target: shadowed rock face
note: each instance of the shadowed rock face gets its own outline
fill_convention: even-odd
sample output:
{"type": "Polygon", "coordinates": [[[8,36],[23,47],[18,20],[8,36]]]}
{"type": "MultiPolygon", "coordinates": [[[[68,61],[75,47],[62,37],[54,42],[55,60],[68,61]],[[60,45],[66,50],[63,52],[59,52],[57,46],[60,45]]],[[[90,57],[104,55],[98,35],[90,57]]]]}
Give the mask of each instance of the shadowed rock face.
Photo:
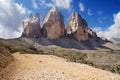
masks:
{"type": "Polygon", "coordinates": [[[63,16],[59,10],[58,11],[57,7],[52,7],[45,17],[44,17],[42,25],[44,25],[42,27],[42,31],[43,37],[45,37],[47,39],[55,39],[59,38],[64,35],[64,21],[63,16]]]}
{"type": "Polygon", "coordinates": [[[87,23],[78,13],[74,12],[72,16],[69,20],[67,24],[65,33],[67,37],[75,39],[79,41],[86,41],[91,39],[92,40],[100,43],[109,42],[107,41],[109,40],[98,37],[96,33],[92,31],[93,30],[89,28],[87,23]]]}
{"type": "Polygon", "coordinates": [[[72,16],[69,20],[66,27],[66,33],[68,37],[74,38],[80,41],[85,41],[89,39],[88,36],[87,30],[88,28],[88,24],[87,23],[78,13],[74,12],[72,16]]]}
{"type": "Polygon", "coordinates": [[[34,16],[31,15],[29,18],[29,19],[24,20],[23,24],[24,30],[22,34],[23,37],[30,37],[37,38],[41,37],[41,32],[40,21],[40,17],[39,13],[35,13],[37,14],[34,16]]]}

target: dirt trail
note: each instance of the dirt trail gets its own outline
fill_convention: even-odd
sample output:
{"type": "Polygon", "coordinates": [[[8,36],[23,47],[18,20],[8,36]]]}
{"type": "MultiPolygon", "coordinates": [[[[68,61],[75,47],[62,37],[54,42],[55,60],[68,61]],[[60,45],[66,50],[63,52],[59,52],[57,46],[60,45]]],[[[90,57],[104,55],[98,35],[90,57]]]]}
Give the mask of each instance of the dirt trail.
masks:
{"type": "Polygon", "coordinates": [[[14,53],[13,55],[15,59],[14,61],[3,70],[2,71],[0,74],[0,80],[120,80],[120,75],[111,73],[106,71],[104,71],[100,69],[94,68],[90,66],[82,64],[70,62],[66,62],[63,58],[55,57],[57,56],[48,55],[44,55],[30,54],[26,54],[14,53]]]}

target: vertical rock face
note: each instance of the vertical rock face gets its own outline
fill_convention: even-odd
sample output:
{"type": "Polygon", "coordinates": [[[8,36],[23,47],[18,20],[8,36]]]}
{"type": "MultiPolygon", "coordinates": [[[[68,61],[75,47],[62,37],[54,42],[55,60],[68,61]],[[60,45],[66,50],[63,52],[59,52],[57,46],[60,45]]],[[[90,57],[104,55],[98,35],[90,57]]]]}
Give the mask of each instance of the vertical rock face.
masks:
{"type": "Polygon", "coordinates": [[[45,37],[47,39],[55,39],[59,38],[64,35],[64,21],[63,16],[59,10],[58,11],[57,7],[52,7],[45,17],[44,17],[42,25],[44,25],[42,27],[42,31],[43,37],[45,37]]]}
{"type": "Polygon", "coordinates": [[[41,32],[40,21],[40,17],[39,13],[36,13],[35,16],[32,16],[32,14],[29,18],[29,19],[24,20],[23,24],[24,30],[22,36],[25,37],[30,37],[37,38],[41,37],[41,32]]]}
{"type": "Polygon", "coordinates": [[[87,23],[78,13],[74,12],[72,16],[69,20],[66,27],[66,33],[68,37],[74,38],[80,41],[83,41],[88,40],[88,35],[87,31],[88,25],[87,23]]]}

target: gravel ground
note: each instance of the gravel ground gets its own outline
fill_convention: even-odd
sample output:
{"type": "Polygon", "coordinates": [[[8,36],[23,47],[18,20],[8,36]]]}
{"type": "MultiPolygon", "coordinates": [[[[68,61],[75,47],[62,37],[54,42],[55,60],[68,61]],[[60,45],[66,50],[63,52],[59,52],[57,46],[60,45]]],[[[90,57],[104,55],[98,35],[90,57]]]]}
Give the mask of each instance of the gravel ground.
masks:
{"type": "Polygon", "coordinates": [[[65,59],[50,55],[44,55],[30,54],[26,54],[14,53],[13,56],[15,58],[13,62],[0,72],[0,80],[120,80],[120,75],[111,73],[110,72],[95,68],[92,67],[84,64],[70,62],[66,62],[66,60],[65,59]]]}

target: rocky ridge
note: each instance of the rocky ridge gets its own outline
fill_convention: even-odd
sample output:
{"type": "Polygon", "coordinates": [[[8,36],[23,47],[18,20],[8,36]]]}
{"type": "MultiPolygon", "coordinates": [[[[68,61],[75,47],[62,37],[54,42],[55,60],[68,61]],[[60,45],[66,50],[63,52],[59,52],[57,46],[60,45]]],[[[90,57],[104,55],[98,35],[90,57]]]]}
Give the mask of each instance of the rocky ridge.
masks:
{"type": "Polygon", "coordinates": [[[86,21],[76,12],[74,12],[72,16],[69,20],[66,27],[66,33],[68,37],[74,38],[78,40],[79,41],[85,41],[89,39],[87,31],[88,25],[86,21]]]}
{"type": "Polygon", "coordinates": [[[41,32],[40,21],[40,17],[39,13],[36,13],[35,16],[33,16],[31,15],[28,19],[24,20],[23,25],[24,30],[22,36],[23,37],[27,37],[40,38],[41,36],[41,32]]]}
{"type": "MultiPolygon", "coordinates": [[[[85,46],[90,47],[88,46],[93,45],[93,47],[98,46],[104,43],[108,42],[108,40],[104,39],[101,38],[97,36],[95,32],[91,31],[93,30],[89,28],[88,25],[87,21],[83,18],[82,18],[80,14],[76,12],[74,12],[70,19],[69,19],[67,23],[66,27],[65,29],[64,22],[64,18],[62,14],[58,9],[57,7],[52,7],[48,12],[44,18],[42,23],[42,27],[40,27],[40,15],[38,13],[34,16],[30,16],[29,19],[24,20],[23,24],[24,30],[22,36],[23,37],[36,38],[34,39],[38,38],[42,38],[41,37],[48,40],[53,40],[53,44],[55,40],[55,45],[56,43],[56,39],[57,41],[57,45],[62,44],[58,41],[62,39],[62,41],[66,39],[67,38],[68,40],[72,38],[72,40],[75,40],[80,42],[84,42],[88,44],[88,43],[90,44],[85,46]],[[95,45],[92,44],[95,43],[95,45]]],[[[69,44],[69,41],[68,42],[69,44]]]]}

